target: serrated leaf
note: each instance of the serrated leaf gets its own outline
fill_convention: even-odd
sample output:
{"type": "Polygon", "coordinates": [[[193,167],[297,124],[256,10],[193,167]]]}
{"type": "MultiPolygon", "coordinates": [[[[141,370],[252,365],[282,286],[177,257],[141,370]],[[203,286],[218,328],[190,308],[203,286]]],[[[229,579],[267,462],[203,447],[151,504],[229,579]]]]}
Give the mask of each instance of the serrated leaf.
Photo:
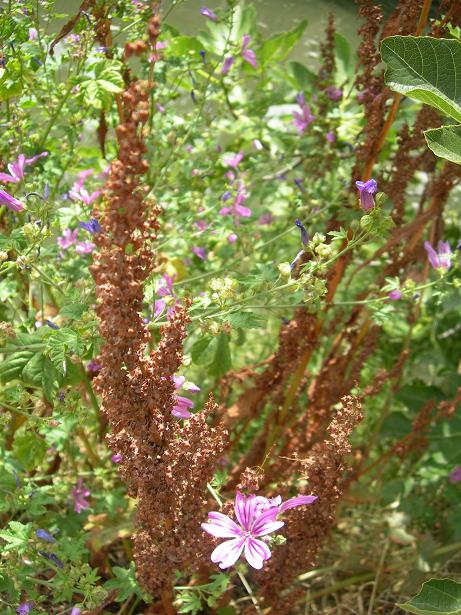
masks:
{"type": "Polygon", "coordinates": [[[34,357],[35,353],[36,352],[28,350],[26,351],[19,351],[10,356],[0,364],[0,381],[5,382],[9,382],[14,379],[20,377],[24,368],[30,360],[34,357]]]}
{"type": "Polygon", "coordinates": [[[392,90],[420,101],[433,107],[461,122],[461,43],[453,39],[435,39],[431,37],[393,36],[383,40],[381,46],[381,53],[383,61],[388,65],[385,77],[386,83],[392,90]]]}
{"type": "Polygon", "coordinates": [[[104,584],[105,589],[114,589],[118,591],[116,599],[117,602],[123,602],[133,595],[140,597],[142,596],[142,592],[136,579],[136,571],[134,562],[131,562],[129,568],[114,567],[113,572],[116,578],[108,581],[104,584]]]}
{"type": "Polygon", "coordinates": [[[7,544],[2,547],[4,551],[15,550],[22,552],[27,547],[27,543],[32,530],[32,526],[31,523],[23,524],[17,521],[11,521],[8,525],[8,529],[0,531],[0,536],[7,544]]]}
{"type": "Polygon", "coordinates": [[[443,126],[439,128],[427,130],[424,133],[428,147],[432,150],[434,154],[449,161],[457,164],[461,164],[461,125],[455,125],[451,126],[443,126]]]}
{"type": "Polygon", "coordinates": [[[423,584],[421,591],[408,602],[401,604],[397,604],[398,607],[408,612],[418,615],[461,615],[461,584],[447,578],[443,579],[432,579],[423,584]]]}
{"type": "Polygon", "coordinates": [[[213,343],[217,339],[209,336],[204,336],[195,342],[192,347],[190,352],[192,360],[195,364],[199,365],[208,363],[211,359],[213,347],[216,345],[213,343]]]}
{"type": "Polygon", "coordinates": [[[52,333],[48,339],[46,349],[53,364],[60,373],[65,373],[66,357],[70,354],[76,354],[78,355],[82,348],[78,334],[73,330],[69,328],[62,328],[52,333]]]}

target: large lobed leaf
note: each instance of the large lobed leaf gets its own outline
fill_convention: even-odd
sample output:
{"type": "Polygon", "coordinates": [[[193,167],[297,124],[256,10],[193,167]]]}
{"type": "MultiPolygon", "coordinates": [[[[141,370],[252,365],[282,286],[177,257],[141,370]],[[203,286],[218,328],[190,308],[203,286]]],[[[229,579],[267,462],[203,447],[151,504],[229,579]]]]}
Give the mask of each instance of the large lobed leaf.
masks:
{"type": "Polygon", "coordinates": [[[434,107],[461,122],[461,43],[453,39],[435,39],[431,37],[393,36],[384,39],[381,45],[381,53],[383,61],[387,63],[386,84],[393,90],[434,107]]]}
{"type": "Polygon", "coordinates": [[[421,592],[406,603],[396,605],[406,611],[418,615],[461,615],[461,584],[446,578],[444,579],[432,579],[423,584],[421,592]]]}

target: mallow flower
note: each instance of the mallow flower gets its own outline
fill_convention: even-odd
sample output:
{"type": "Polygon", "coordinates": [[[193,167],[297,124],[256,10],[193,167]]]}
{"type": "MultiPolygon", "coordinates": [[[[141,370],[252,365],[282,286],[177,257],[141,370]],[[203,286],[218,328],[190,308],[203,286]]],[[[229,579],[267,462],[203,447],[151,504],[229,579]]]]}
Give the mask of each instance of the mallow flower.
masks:
{"type": "Polygon", "coordinates": [[[214,563],[218,563],[220,568],[224,569],[234,565],[242,553],[249,564],[256,569],[261,569],[265,561],[271,557],[271,552],[266,542],[265,537],[283,527],[284,522],[277,520],[277,516],[289,509],[314,502],[318,498],[314,496],[305,496],[299,495],[283,503],[280,496],[270,499],[259,496],[251,495],[246,497],[237,490],[234,506],[236,521],[219,512],[208,512],[208,522],[200,524],[203,530],[215,537],[229,539],[217,546],[211,554],[211,559],[214,563]]]}
{"type": "MultiPolygon", "coordinates": [[[[188,398],[179,395],[175,395],[175,404],[172,410],[171,414],[177,418],[184,419],[189,419],[192,415],[190,410],[194,405],[193,401],[188,398]]],[[[174,386],[176,390],[183,388],[191,393],[200,392],[200,388],[192,382],[186,382],[185,377],[174,375],[173,380],[174,386]]]]}
{"type": "Polygon", "coordinates": [[[254,51],[248,48],[251,38],[251,36],[246,34],[242,39],[242,52],[241,54],[243,59],[249,63],[253,68],[257,68],[257,64],[256,55],[254,51]]]}
{"type": "Polygon", "coordinates": [[[306,104],[304,95],[305,94],[301,93],[295,98],[300,108],[300,112],[295,110],[292,114],[293,118],[293,124],[301,137],[304,133],[307,128],[310,124],[315,118],[311,113],[310,107],[306,104]]]}
{"type": "Polygon", "coordinates": [[[452,254],[449,242],[439,241],[437,247],[437,252],[428,241],[424,241],[424,247],[427,253],[428,259],[431,265],[434,269],[449,270],[452,264],[452,254]]]}
{"type": "Polygon", "coordinates": [[[363,211],[367,211],[371,210],[375,205],[374,197],[373,196],[377,191],[377,183],[375,179],[371,179],[365,182],[360,181],[356,181],[356,186],[359,191],[360,201],[360,205],[363,211]]]}
{"type": "Polygon", "coordinates": [[[202,15],[214,22],[218,22],[218,18],[216,14],[210,8],[206,7],[202,7],[200,10],[201,15],[202,15]]]}
{"type": "Polygon", "coordinates": [[[0,205],[4,205],[10,209],[17,212],[24,210],[25,206],[23,202],[17,199],[11,195],[6,191],[0,188],[0,205]]]}
{"type": "Polygon", "coordinates": [[[8,171],[9,169],[9,174],[5,173],[0,173],[0,182],[19,183],[24,177],[25,167],[34,163],[40,158],[48,156],[48,152],[45,151],[37,155],[30,158],[26,158],[24,154],[20,154],[15,162],[7,165],[8,171]]]}

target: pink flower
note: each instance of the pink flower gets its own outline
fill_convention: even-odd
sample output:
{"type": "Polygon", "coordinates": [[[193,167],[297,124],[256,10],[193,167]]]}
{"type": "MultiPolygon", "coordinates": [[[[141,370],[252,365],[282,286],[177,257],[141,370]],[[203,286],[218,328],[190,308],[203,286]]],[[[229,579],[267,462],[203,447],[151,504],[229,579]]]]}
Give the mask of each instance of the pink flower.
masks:
{"type": "Polygon", "coordinates": [[[61,249],[66,250],[77,241],[78,229],[74,229],[72,232],[68,227],[63,232],[62,236],[57,238],[57,243],[61,249]]]}
{"type": "Polygon", "coordinates": [[[388,297],[392,300],[400,300],[402,296],[402,294],[401,290],[397,289],[394,289],[388,293],[388,297]]]}
{"type": "Polygon", "coordinates": [[[206,7],[202,7],[199,12],[204,16],[211,20],[211,21],[215,22],[219,21],[217,16],[210,8],[206,7]]]}
{"type": "Polygon", "coordinates": [[[123,456],[119,453],[112,455],[111,459],[113,463],[120,463],[123,457],[121,457],[123,456]]]}
{"type": "Polygon", "coordinates": [[[206,251],[204,248],[196,246],[195,245],[192,249],[192,251],[198,258],[202,260],[206,260],[207,256],[206,251]]]}
{"type": "MultiPolygon", "coordinates": [[[[189,419],[192,415],[189,409],[193,408],[194,404],[189,398],[177,395],[175,397],[175,405],[172,410],[172,415],[181,419],[189,419]]],[[[176,390],[182,388],[193,393],[200,391],[200,388],[192,382],[186,382],[184,376],[173,375],[173,380],[174,386],[176,390]]]]}
{"type": "Polygon", "coordinates": [[[244,217],[250,217],[252,214],[252,210],[244,205],[249,196],[244,185],[243,181],[239,180],[237,183],[237,192],[234,200],[231,206],[222,208],[219,212],[220,215],[232,215],[237,218],[244,217]]]}
{"type": "Polygon", "coordinates": [[[48,152],[46,151],[30,158],[26,158],[24,154],[20,154],[15,162],[7,165],[10,174],[4,173],[0,173],[0,182],[19,183],[24,177],[24,173],[25,167],[34,163],[40,158],[48,156],[48,152]]]}
{"type": "Polygon", "coordinates": [[[339,101],[342,97],[342,90],[332,85],[326,88],[325,92],[330,100],[335,101],[339,101]]]}
{"type": "Polygon", "coordinates": [[[249,63],[255,68],[257,68],[257,63],[256,56],[254,51],[248,48],[251,39],[251,35],[244,35],[242,41],[242,58],[249,63]]]}
{"type": "Polygon", "coordinates": [[[326,140],[331,143],[332,143],[336,141],[336,137],[334,133],[332,132],[327,132],[326,136],[326,140]]]}
{"type": "Polygon", "coordinates": [[[434,269],[438,269],[447,270],[451,268],[452,262],[452,254],[450,246],[448,242],[438,241],[438,250],[436,251],[428,241],[424,241],[424,247],[427,253],[428,259],[431,265],[434,269]]]}
{"type": "Polygon", "coordinates": [[[223,569],[233,566],[243,552],[248,564],[257,569],[262,569],[264,561],[271,557],[271,552],[265,541],[259,539],[281,528],[285,522],[276,520],[277,515],[291,508],[311,503],[316,500],[316,496],[297,496],[282,503],[280,496],[269,499],[259,496],[252,495],[245,497],[237,490],[234,506],[237,523],[229,517],[219,512],[208,512],[208,522],[201,524],[202,529],[213,536],[220,538],[230,538],[216,547],[211,555],[211,560],[223,569]]]}
{"type": "Polygon", "coordinates": [[[78,242],[75,249],[78,255],[84,255],[92,253],[95,248],[95,244],[89,241],[85,241],[83,242],[78,242]]]}
{"type": "Polygon", "coordinates": [[[239,164],[242,160],[244,156],[243,152],[239,151],[237,154],[225,157],[224,160],[224,164],[233,168],[237,168],[239,164]]]}
{"type": "Polygon", "coordinates": [[[461,466],[457,466],[449,475],[449,482],[453,484],[461,481],[461,466]]]}
{"type": "Polygon", "coordinates": [[[305,102],[304,94],[302,93],[295,98],[301,110],[300,112],[294,111],[292,115],[293,117],[293,124],[298,132],[299,136],[303,134],[309,125],[316,117],[311,114],[310,107],[305,102]]]}
{"type": "Polygon", "coordinates": [[[86,205],[90,205],[98,198],[101,193],[100,191],[95,191],[91,194],[84,188],[80,186],[77,190],[75,185],[69,192],[69,196],[74,200],[78,200],[82,202],[86,205]]]}
{"type": "Polygon", "coordinates": [[[4,205],[10,209],[17,212],[24,210],[25,206],[23,202],[17,199],[4,190],[0,189],[0,205],[4,205]]]}
{"type": "Polygon", "coordinates": [[[274,220],[274,216],[273,216],[272,212],[267,212],[262,214],[261,214],[258,221],[260,226],[261,225],[267,225],[271,224],[274,220]]]}
{"type": "Polygon", "coordinates": [[[37,29],[32,27],[33,28],[29,28],[28,32],[29,36],[29,41],[33,41],[37,39],[38,33],[37,29]]]}
{"type": "Polygon", "coordinates": [[[238,237],[235,233],[232,233],[228,235],[227,240],[230,243],[235,243],[237,241],[238,237]]]}
{"type": "Polygon", "coordinates": [[[231,68],[234,63],[235,60],[233,56],[227,56],[224,61],[223,66],[221,70],[221,74],[223,75],[227,75],[231,68]]]}
{"type": "Polygon", "coordinates": [[[83,481],[80,477],[77,482],[77,486],[72,489],[72,493],[74,500],[74,509],[76,513],[80,514],[84,510],[89,508],[90,504],[85,499],[91,495],[90,490],[83,486],[83,481]]]}

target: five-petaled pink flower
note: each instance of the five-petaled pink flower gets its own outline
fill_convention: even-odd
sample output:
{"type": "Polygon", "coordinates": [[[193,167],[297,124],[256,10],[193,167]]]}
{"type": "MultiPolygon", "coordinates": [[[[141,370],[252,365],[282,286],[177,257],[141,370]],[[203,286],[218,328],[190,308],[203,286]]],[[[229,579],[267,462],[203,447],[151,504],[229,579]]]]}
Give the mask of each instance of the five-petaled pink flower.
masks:
{"type": "Polygon", "coordinates": [[[63,232],[62,236],[57,237],[57,243],[61,249],[66,250],[72,245],[77,242],[78,229],[74,229],[72,232],[68,227],[63,232]]]}
{"type": "Polygon", "coordinates": [[[211,554],[211,560],[223,569],[230,567],[235,563],[243,552],[247,561],[253,568],[261,569],[264,562],[271,557],[271,552],[263,537],[281,528],[285,522],[276,520],[277,515],[282,513],[289,509],[314,502],[318,498],[314,496],[305,496],[299,495],[282,503],[280,496],[270,499],[259,496],[251,495],[246,497],[237,490],[234,507],[237,522],[220,512],[208,512],[208,522],[201,524],[202,529],[216,537],[229,539],[217,546],[211,554]]]}
{"type": "Polygon", "coordinates": [[[452,254],[450,246],[448,242],[439,241],[437,247],[437,252],[428,241],[424,241],[424,247],[427,253],[428,259],[431,265],[434,269],[438,269],[447,270],[451,268],[452,262],[452,254]]]}
{"type": "Polygon", "coordinates": [[[85,188],[81,187],[77,189],[71,189],[69,192],[69,196],[74,200],[78,200],[82,202],[86,205],[90,205],[100,196],[100,191],[95,191],[90,194],[85,188]]]}
{"type": "Polygon", "coordinates": [[[91,493],[90,490],[83,485],[83,481],[80,477],[77,482],[77,486],[72,489],[72,493],[74,500],[74,509],[76,513],[80,514],[83,510],[88,509],[90,505],[86,498],[90,496],[91,493]]]}

